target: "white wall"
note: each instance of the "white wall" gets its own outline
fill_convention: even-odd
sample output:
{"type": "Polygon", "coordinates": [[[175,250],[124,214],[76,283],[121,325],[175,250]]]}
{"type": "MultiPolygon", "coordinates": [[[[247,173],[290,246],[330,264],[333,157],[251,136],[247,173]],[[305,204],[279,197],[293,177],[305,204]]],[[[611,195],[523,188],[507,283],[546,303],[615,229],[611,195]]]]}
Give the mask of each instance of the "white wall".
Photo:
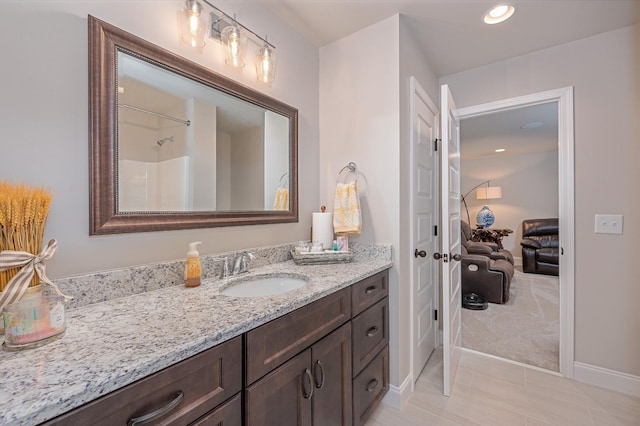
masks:
{"type": "Polygon", "coordinates": [[[409,374],[410,319],[408,310],[410,291],[409,282],[408,231],[408,197],[410,172],[409,161],[409,77],[414,74],[437,101],[437,82],[417,44],[402,24],[404,17],[396,15],[337,41],[320,49],[320,202],[332,209],[335,186],[338,173],[350,160],[356,163],[362,175],[359,182],[363,215],[363,230],[360,236],[349,236],[353,240],[372,242],[385,242],[393,244],[393,266],[390,275],[390,382],[398,387],[409,374]]]}
{"type": "MultiPolygon", "coordinates": [[[[184,3],[180,1],[120,1],[0,2],[0,49],[3,59],[0,75],[3,109],[0,124],[2,130],[0,179],[51,187],[53,198],[44,238],[57,238],[60,247],[47,266],[48,276],[55,277],[154,262],[184,258],[189,241],[203,241],[200,250],[203,255],[237,249],[270,245],[308,238],[312,211],[318,208],[318,50],[258,3],[216,2],[216,6],[229,13],[237,13],[238,20],[259,34],[267,34],[277,48],[279,60],[275,83],[269,88],[255,82],[255,69],[248,65],[240,74],[225,68],[221,50],[215,41],[210,41],[203,50],[192,49],[179,42],[176,12],[184,3]],[[300,177],[300,222],[291,224],[249,226],[89,237],[88,164],[88,102],[87,13],[297,108],[299,112],[299,161],[302,166],[300,177]]],[[[249,42],[252,51],[259,46],[249,42]]]]}
{"type": "MultiPolygon", "coordinates": [[[[473,191],[466,198],[470,219],[470,226],[475,227],[477,213],[485,203],[490,207],[496,218],[492,228],[508,228],[515,231],[502,241],[505,248],[511,251],[514,256],[521,258],[522,220],[526,219],[559,217],[558,180],[558,151],[523,155],[501,156],[485,159],[461,160],[461,190],[463,194],[475,186],[487,180],[491,180],[491,186],[501,186],[503,198],[490,200],[477,200],[473,191]]],[[[466,213],[462,205],[461,210],[462,217],[466,221],[466,213]]]]}
{"type": "MultiPolygon", "coordinates": [[[[393,260],[396,265],[398,261],[399,233],[399,65],[399,17],[396,15],[328,45],[320,48],[320,203],[333,210],[334,191],[339,171],[351,161],[356,163],[361,174],[358,183],[363,219],[361,236],[349,235],[351,241],[384,242],[393,244],[393,260]]],[[[399,273],[396,266],[390,272],[390,340],[391,383],[398,383],[398,311],[399,273]]],[[[341,181],[354,179],[344,175],[341,181]]]]}
{"type": "Polygon", "coordinates": [[[640,231],[638,220],[640,216],[640,166],[640,145],[637,138],[640,133],[640,27],[636,26],[614,31],[442,78],[440,82],[450,84],[458,108],[568,86],[575,86],[575,208],[576,214],[575,357],[578,362],[640,377],[640,311],[637,307],[640,291],[638,274],[634,265],[637,261],[637,242],[640,231]],[[619,213],[625,216],[623,235],[594,234],[594,215],[598,213],[619,213]]]}

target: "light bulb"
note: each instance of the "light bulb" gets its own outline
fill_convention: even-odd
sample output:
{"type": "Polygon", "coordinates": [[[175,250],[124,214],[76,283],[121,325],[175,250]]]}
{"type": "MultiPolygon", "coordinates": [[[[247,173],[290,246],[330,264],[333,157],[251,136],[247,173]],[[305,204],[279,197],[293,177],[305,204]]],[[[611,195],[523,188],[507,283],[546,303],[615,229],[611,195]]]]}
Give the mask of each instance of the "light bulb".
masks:
{"type": "Polygon", "coordinates": [[[205,18],[201,15],[202,8],[199,2],[192,0],[187,0],[185,3],[185,8],[180,10],[179,12],[181,31],[181,40],[192,47],[202,47],[205,45],[206,31],[206,27],[205,18]]]}

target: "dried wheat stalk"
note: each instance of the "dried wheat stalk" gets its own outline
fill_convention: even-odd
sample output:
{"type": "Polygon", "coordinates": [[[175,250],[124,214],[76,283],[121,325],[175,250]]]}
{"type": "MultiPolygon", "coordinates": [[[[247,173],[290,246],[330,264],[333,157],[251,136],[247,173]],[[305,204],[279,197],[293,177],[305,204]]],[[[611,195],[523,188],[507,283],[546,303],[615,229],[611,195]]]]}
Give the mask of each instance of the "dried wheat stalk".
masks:
{"type": "MultiPolygon", "coordinates": [[[[52,196],[50,191],[42,188],[31,187],[21,184],[12,184],[5,182],[0,182],[0,251],[8,250],[25,251],[37,255],[42,249],[45,225],[52,196]]],[[[0,272],[0,291],[3,291],[9,281],[20,270],[16,268],[0,272]]],[[[40,284],[38,276],[34,275],[29,287],[40,284]]]]}

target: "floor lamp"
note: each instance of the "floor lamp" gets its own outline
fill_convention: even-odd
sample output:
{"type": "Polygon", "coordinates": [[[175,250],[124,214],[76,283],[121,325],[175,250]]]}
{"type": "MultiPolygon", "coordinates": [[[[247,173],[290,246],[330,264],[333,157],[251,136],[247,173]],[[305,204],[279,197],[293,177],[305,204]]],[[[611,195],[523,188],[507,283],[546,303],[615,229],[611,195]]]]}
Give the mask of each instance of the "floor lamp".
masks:
{"type": "Polygon", "coordinates": [[[469,226],[471,226],[469,213],[468,208],[466,201],[466,197],[474,190],[476,190],[476,199],[498,199],[502,197],[502,191],[500,186],[490,186],[490,179],[479,184],[478,184],[469,190],[461,199],[465,207],[468,222],[469,226]],[[483,184],[487,184],[487,188],[481,187],[483,184]]]}

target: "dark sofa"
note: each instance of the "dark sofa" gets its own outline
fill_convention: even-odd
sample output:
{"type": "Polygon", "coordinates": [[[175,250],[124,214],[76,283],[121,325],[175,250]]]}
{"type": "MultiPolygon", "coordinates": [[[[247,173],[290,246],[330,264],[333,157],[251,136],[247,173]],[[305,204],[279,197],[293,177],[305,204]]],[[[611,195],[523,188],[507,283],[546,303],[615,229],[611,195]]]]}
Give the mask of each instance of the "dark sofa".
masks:
{"type": "Polygon", "coordinates": [[[552,275],[559,276],[559,260],[560,256],[559,237],[559,220],[556,218],[547,218],[545,219],[531,219],[522,221],[522,234],[523,238],[521,242],[523,265],[523,272],[552,275]]]}

